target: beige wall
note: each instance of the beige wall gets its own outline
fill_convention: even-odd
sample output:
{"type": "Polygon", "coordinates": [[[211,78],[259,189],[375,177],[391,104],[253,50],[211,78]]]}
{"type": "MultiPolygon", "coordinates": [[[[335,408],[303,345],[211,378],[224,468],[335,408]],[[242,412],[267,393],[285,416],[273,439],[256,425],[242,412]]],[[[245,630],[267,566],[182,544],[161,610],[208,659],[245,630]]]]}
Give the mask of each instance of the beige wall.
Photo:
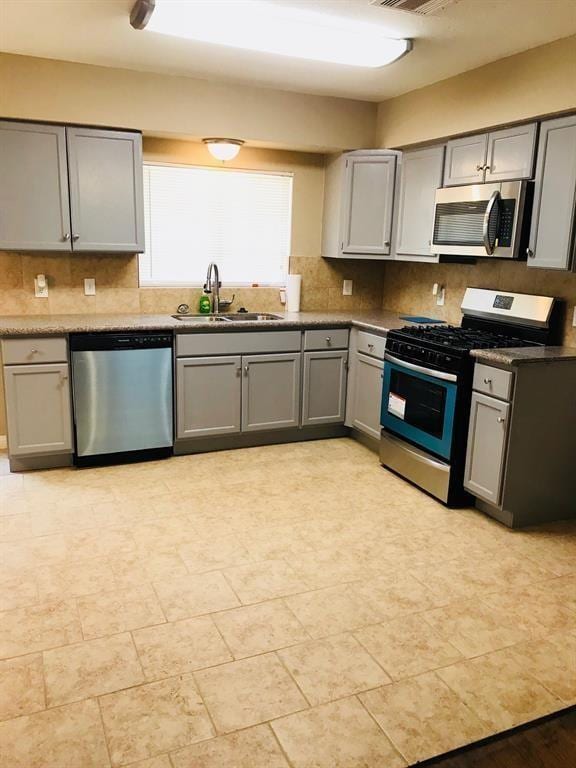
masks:
{"type": "Polygon", "coordinates": [[[381,103],[378,110],[378,146],[396,148],[462,133],[471,132],[506,123],[516,122],[548,114],[576,109],[576,35],[510,57],[381,103]]]}
{"type": "Polygon", "coordinates": [[[374,146],[376,104],[346,99],[299,94],[285,91],[219,83],[186,77],[164,75],[0,53],[0,116],[16,118],[135,128],[151,135],[164,135],[198,139],[207,136],[229,136],[276,147],[322,151],[374,146]]]}

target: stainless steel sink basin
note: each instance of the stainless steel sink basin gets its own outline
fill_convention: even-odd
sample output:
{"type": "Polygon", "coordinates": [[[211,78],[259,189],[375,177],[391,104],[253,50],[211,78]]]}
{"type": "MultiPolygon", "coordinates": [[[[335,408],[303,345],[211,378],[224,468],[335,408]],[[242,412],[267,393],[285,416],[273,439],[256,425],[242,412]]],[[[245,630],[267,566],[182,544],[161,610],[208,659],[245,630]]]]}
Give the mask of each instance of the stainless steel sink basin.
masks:
{"type": "Polygon", "coordinates": [[[176,314],[171,316],[175,319],[183,321],[192,321],[204,323],[227,322],[227,318],[220,316],[216,315],[198,314],[176,314]]]}
{"type": "Polygon", "coordinates": [[[183,321],[192,321],[204,323],[210,323],[219,322],[230,323],[246,321],[261,321],[282,319],[281,316],[268,313],[236,313],[234,314],[176,314],[171,317],[183,321]]]}

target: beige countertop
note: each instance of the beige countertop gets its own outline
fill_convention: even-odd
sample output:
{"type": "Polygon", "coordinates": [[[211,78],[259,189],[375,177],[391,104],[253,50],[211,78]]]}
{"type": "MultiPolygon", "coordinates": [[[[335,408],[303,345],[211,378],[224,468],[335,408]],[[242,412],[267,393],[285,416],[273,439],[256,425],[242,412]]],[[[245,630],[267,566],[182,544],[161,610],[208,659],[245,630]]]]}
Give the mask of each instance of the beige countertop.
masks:
{"type": "Polygon", "coordinates": [[[313,312],[283,313],[278,320],[254,321],[244,321],[236,323],[207,323],[202,321],[174,319],[171,315],[121,314],[111,314],[0,316],[0,337],[50,335],[84,332],[113,331],[162,330],[216,332],[258,328],[264,330],[308,327],[349,326],[353,325],[370,331],[383,332],[402,327],[408,323],[396,312],[381,311],[352,313],[344,312],[313,312]]]}
{"type": "Polygon", "coordinates": [[[514,366],[528,363],[541,362],[554,362],[568,360],[576,361],[576,348],[563,346],[547,346],[543,347],[527,347],[487,349],[473,350],[470,354],[481,363],[501,365],[514,366]]]}

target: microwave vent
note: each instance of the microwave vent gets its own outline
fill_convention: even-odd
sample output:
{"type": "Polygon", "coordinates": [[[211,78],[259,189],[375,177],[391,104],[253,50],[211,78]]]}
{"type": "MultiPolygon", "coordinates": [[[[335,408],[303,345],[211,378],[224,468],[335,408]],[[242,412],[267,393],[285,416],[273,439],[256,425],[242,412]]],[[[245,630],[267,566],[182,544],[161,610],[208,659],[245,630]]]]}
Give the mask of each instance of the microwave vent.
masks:
{"type": "Polygon", "coordinates": [[[370,4],[381,7],[390,8],[397,10],[401,10],[420,15],[431,15],[443,10],[450,5],[455,4],[459,0],[370,0],[370,4]]]}

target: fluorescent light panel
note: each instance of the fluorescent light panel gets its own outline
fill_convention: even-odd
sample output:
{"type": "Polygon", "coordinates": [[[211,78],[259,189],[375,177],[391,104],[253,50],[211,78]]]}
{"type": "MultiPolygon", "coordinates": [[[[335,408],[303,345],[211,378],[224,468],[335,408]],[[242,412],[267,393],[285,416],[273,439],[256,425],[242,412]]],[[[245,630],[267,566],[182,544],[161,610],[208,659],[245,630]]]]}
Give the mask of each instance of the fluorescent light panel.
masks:
{"type": "Polygon", "coordinates": [[[380,26],[343,18],[257,0],[156,0],[154,11],[146,26],[146,30],[202,42],[296,58],[360,67],[375,68],[385,66],[411,50],[411,41],[404,39],[392,39],[386,36],[380,26]]]}

